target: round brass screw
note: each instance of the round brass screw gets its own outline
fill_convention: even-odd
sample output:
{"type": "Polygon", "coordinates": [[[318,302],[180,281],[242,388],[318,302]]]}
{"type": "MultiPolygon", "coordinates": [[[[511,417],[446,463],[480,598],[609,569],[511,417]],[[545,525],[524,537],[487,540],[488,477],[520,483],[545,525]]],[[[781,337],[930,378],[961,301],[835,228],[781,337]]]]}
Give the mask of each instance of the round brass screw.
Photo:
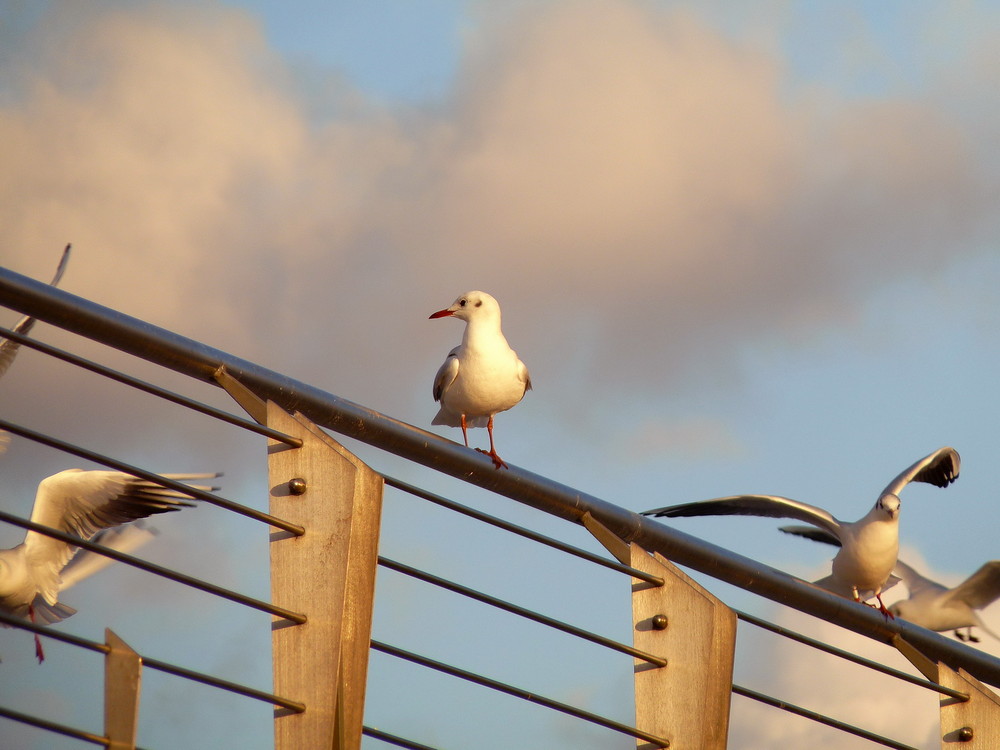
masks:
{"type": "Polygon", "coordinates": [[[668,619],[666,615],[662,614],[658,614],[651,618],[651,624],[654,630],[665,630],[668,626],[668,619]]]}
{"type": "Polygon", "coordinates": [[[958,730],[958,739],[963,742],[968,742],[972,740],[974,736],[973,728],[969,726],[964,726],[958,730]]]}
{"type": "Polygon", "coordinates": [[[288,486],[289,492],[293,495],[299,496],[305,493],[307,489],[307,484],[305,480],[301,478],[294,478],[288,481],[288,486]]]}

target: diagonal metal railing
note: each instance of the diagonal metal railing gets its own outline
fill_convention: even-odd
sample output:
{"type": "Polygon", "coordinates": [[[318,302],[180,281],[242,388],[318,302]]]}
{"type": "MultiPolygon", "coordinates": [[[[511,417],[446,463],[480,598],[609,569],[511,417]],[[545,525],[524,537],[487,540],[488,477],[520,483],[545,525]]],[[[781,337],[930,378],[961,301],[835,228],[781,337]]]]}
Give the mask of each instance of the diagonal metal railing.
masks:
{"type": "Polygon", "coordinates": [[[214,383],[215,374],[223,368],[262,398],[272,400],[290,412],[300,412],[318,425],[577,524],[588,513],[625,542],[634,542],[679,564],[886,644],[899,634],[927,656],[957,669],[964,669],[987,684],[1000,687],[1000,659],[899,619],[888,621],[872,608],[862,607],[783,572],[512,464],[509,471],[496,472],[488,459],[456,443],[300,381],[0,267],[0,304],[90,339],[205,382],[214,383]]]}
{"type": "MultiPolygon", "coordinates": [[[[453,442],[268,369],[0,268],[0,304],[213,386],[222,385],[259,421],[266,421],[256,399],[269,399],[288,412],[299,412],[318,425],[572,522],[583,524],[596,536],[595,525],[604,527],[618,544],[630,542],[686,567],[884,643],[897,644],[900,636],[929,658],[970,673],[989,685],[1000,686],[1000,659],[901,620],[887,621],[872,609],[855,604],[784,573],[597,498],[514,466],[498,473],[488,459],[453,442]]],[[[665,668],[667,658],[382,555],[376,559],[381,567],[462,598],[521,617],[537,625],[574,636],[644,663],[645,668],[665,668]]],[[[373,650],[644,741],[650,746],[669,747],[668,738],[467,669],[379,641],[370,642],[373,650]]],[[[646,564],[613,551],[618,562],[498,518],[381,473],[385,485],[458,514],[623,574],[647,587],[664,586],[664,576],[637,568],[646,564]]],[[[57,348],[0,328],[0,333],[47,355],[207,416],[256,433],[293,449],[303,447],[303,439],[206,405],[57,348]]],[[[0,521],[42,533],[201,591],[278,617],[282,628],[307,622],[306,614],[262,601],[1,512],[0,521]]],[[[970,693],[939,683],[935,676],[924,680],[741,612],[735,616],[750,625],[939,694],[956,704],[971,700],[970,693]]],[[[897,750],[912,750],[910,745],[795,704],[733,683],[732,693],[897,750]]],[[[295,695],[284,697],[163,662],[142,658],[145,666],[269,703],[285,714],[300,714],[308,709],[295,695]]],[[[36,442],[171,487],[171,481],[139,467],[0,418],[0,428],[36,442]]],[[[307,525],[253,509],[214,494],[182,485],[175,487],[197,499],[270,525],[294,537],[309,533],[307,525]]],[[[0,716],[95,744],[112,745],[107,738],[0,706],[0,716]]],[[[4,615],[0,623],[109,655],[111,647],[4,615]]],[[[366,725],[362,734],[394,746],[424,749],[430,746],[366,725]]]]}

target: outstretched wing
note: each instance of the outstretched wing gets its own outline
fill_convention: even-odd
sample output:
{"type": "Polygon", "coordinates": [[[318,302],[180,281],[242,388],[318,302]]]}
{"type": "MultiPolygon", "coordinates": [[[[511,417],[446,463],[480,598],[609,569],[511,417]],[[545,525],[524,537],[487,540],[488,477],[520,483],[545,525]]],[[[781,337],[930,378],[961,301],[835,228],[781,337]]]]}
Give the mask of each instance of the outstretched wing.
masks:
{"type": "MultiPolygon", "coordinates": [[[[3,338],[0,342],[0,378],[9,369],[20,347],[20,343],[10,338],[3,338]]],[[[50,283],[54,286],[58,285],[65,270],[70,255],[71,245],[67,243],[53,279],[50,283]]],[[[36,319],[30,316],[24,316],[11,330],[15,333],[26,336],[34,326],[36,319]]]]}
{"type": "Polygon", "coordinates": [[[943,590],[946,588],[939,584],[925,577],[901,560],[897,559],[894,571],[905,583],[909,592],[909,597],[912,598],[922,590],[932,589],[943,590]]]}
{"type": "Polygon", "coordinates": [[[823,529],[813,526],[786,526],[778,528],[781,532],[809,539],[818,542],[840,547],[842,546],[840,539],[835,535],[823,529]]]}
{"type": "MultiPolygon", "coordinates": [[[[150,515],[177,510],[194,504],[185,500],[184,494],[121,472],[70,469],[46,478],[39,485],[30,521],[87,540],[100,530],[150,515]]],[[[50,603],[56,603],[61,571],[75,551],[76,546],[30,530],[25,537],[25,553],[40,594],[50,603]]],[[[213,477],[217,474],[178,475],[162,475],[178,481],[213,477]]]]}
{"type": "Polygon", "coordinates": [[[958,452],[949,447],[943,447],[918,461],[898,475],[883,491],[883,495],[889,493],[897,495],[911,482],[925,482],[941,488],[946,487],[958,478],[960,470],[960,458],[958,452]]]}
{"type": "Polygon", "coordinates": [[[963,601],[976,610],[985,607],[1000,597],[1000,561],[994,560],[986,563],[966,580],[950,591],[949,597],[963,601]]]}
{"type": "Polygon", "coordinates": [[[745,515],[795,519],[817,526],[839,539],[841,527],[840,522],[828,512],[820,508],[779,496],[753,495],[739,495],[666,507],[643,512],[643,515],[659,517],[686,517],[716,515],[745,515]]]}

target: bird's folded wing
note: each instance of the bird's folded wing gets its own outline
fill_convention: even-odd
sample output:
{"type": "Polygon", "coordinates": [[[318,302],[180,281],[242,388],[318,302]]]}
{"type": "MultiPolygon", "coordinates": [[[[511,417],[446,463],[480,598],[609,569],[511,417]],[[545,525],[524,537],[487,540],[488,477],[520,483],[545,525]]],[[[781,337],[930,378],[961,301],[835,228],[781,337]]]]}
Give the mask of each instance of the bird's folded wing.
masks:
{"type": "Polygon", "coordinates": [[[925,482],[941,488],[946,487],[958,478],[960,470],[960,456],[953,448],[943,447],[916,462],[898,475],[884,490],[882,494],[890,493],[897,495],[911,482],[925,482]]]}
{"type": "Polygon", "coordinates": [[[449,353],[445,361],[441,366],[436,374],[433,385],[433,396],[435,401],[440,401],[444,393],[457,377],[459,371],[458,346],[449,353]]]}
{"type": "Polygon", "coordinates": [[[532,385],[529,372],[525,364],[518,359],[517,361],[518,377],[519,381],[525,384],[525,391],[532,389],[532,385]]]}
{"type": "Polygon", "coordinates": [[[779,496],[753,495],[739,495],[666,507],[643,512],[643,515],[662,517],[685,517],[715,515],[747,515],[780,518],[791,518],[815,525],[839,538],[841,523],[826,511],[820,508],[779,496]]]}
{"type": "Polygon", "coordinates": [[[985,607],[1000,597],[1000,561],[995,560],[986,563],[962,583],[953,589],[950,594],[949,599],[959,599],[975,609],[985,607]]]}

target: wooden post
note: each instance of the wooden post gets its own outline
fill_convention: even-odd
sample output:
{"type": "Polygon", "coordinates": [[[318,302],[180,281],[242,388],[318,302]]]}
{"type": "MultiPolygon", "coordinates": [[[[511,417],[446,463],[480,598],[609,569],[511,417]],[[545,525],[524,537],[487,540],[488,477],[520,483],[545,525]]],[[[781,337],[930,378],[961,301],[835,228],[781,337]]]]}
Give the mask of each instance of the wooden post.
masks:
{"type": "MultiPolygon", "coordinates": [[[[663,580],[662,584],[632,578],[633,644],[636,648],[668,660],[662,668],[636,657],[634,664],[636,727],[652,734],[669,739],[671,750],[725,750],[727,743],[735,647],[736,614],[657,552],[652,555],[635,543],[626,543],[587,512],[581,519],[584,526],[621,563],[663,580]]],[[[639,739],[636,745],[642,750],[651,750],[654,746],[639,739]]]]}
{"type": "Polygon", "coordinates": [[[110,649],[105,656],[105,692],[104,725],[105,735],[111,743],[107,746],[112,750],[134,750],[136,744],[142,664],[139,655],[132,649],[110,629],[106,629],[106,644],[110,649]]]}
{"type": "Polygon", "coordinates": [[[276,618],[272,625],[274,692],[305,703],[307,709],[299,715],[279,708],[275,712],[275,750],[299,750],[305,748],[332,748],[340,750],[360,749],[382,498],[383,479],[322,430],[300,415],[290,416],[274,403],[268,403],[267,426],[304,440],[300,449],[269,440],[270,513],[303,526],[307,530],[300,538],[282,530],[271,533],[272,603],[305,614],[308,622],[300,625],[276,618]]]}
{"type": "MultiPolygon", "coordinates": [[[[659,668],[639,659],[635,661],[636,727],[669,739],[671,750],[724,750],[727,745],[735,645],[736,616],[730,609],[658,553],[651,555],[633,542],[629,563],[632,567],[664,578],[662,587],[633,577],[633,597],[634,647],[667,659],[667,665],[659,668]]],[[[640,741],[639,748],[653,747],[640,741]]]]}
{"type": "Polygon", "coordinates": [[[896,634],[891,642],[926,678],[943,686],[967,694],[970,698],[966,701],[946,695],[940,696],[940,726],[942,750],[1000,750],[1000,697],[963,669],[956,672],[942,662],[933,662],[900,636],[896,634]]]}
{"type": "Polygon", "coordinates": [[[943,750],[959,748],[966,750],[997,750],[1000,746],[1000,698],[962,668],[957,673],[940,662],[938,668],[938,682],[944,686],[961,691],[969,695],[969,701],[962,701],[942,695],[940,700],[942,746],[943,750]]]}

